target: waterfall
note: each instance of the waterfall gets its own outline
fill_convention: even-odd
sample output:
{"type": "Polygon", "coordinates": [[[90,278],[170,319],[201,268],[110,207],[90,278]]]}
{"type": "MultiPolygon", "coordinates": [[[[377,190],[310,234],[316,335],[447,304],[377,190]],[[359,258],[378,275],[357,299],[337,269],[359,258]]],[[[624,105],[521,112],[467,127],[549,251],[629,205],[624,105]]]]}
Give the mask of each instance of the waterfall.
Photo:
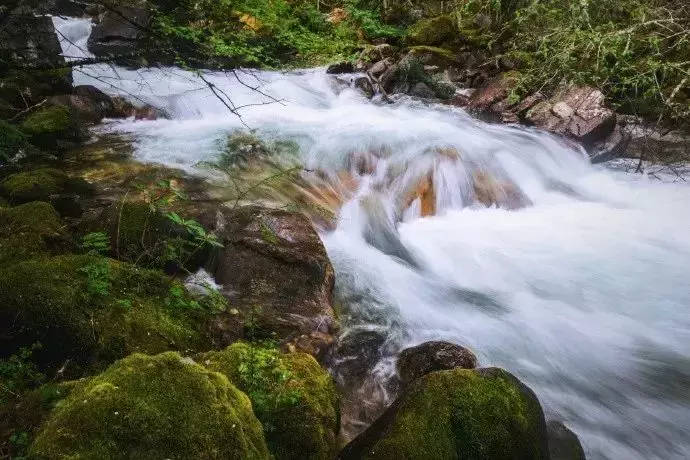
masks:
{"type": "MultiPolygon", "coordinates": [[[[336,290],[345,336],[362,329],[381,335],[380,358],[371,373],[383,389],[399,350],[429,340],[450,340],[475,350],[482,366],[504,366],[536,391],[548,417],[563,420],[581,437],[590,459],[690,459],[690,288],[690,188],[682,184],[660,181],[591,165],[581,148],[551,135],[522,127],[491,125],[475,120],[462,110],[403,98],[393,104],[368,100],[351,86],[351,78],[327,76],[322,68],[287,73],[245,71],[195,73],[174,68],[126,69],[99,64],[75,71],[75,84],[93,84],[104,91],[164,109],[171,118],[152,121],[119,120],[106,123],[100,131],[130,135],[139,161],[161,163],[200,174],[199,163],[217,160],[231,132],[248,128],[265,141],[289,141],[298,146],[298,160],[287,155],[272,159],[273,164],[301,164],[306,170],[294,193],[334,211],[331,224],[323,226],[322,237],[336,270],[336,290]],[[232,113],[209,87],[208,81],[230,97],[240,117],[232,113]]],[[[64,55],[81,56],[90,28],[88,20],[54,18],[63,37],[64,55]]]]}

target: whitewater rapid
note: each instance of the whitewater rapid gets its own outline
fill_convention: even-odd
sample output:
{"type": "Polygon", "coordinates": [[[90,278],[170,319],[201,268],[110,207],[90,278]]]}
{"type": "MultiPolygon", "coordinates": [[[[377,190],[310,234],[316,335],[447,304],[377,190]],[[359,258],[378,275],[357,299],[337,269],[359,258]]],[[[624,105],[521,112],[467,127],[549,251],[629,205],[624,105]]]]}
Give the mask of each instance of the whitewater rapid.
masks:
{"type": "MultiPolygon", "coordinates": [[[[174,68],[130,70],[103,65],[74,71],[75,84],[92,84],[107,92],[154,105],[167,111],[171,120],[108,122],[99,132],[119,133],[132,139],[137,160],[164,164],[201,174],[198,163],[217,160],[231,132],[249,127],[263,140],[288,139],[299,146],[299,157],[275,160],[333,174],[348,168],[353,153],[372,152],[378,162],[374,172],[351,171],[359,184],[338,212],[336,228],[321,235],[336,269],[336,290],[345,327],[369,327],[386,333],[388,357],[407,346],[441,338],[468,346],[477,353],[481,366],[504,366],[536,391],[548,417],[563,421],[580,436],[590,459],[690,459],[690,252],[690,186],[591,166],[582,150],[546,134],[516,127],[489,125],[472,119],[461,110],[403,99],[391,105],[370,101],[349,86],[347,78],[337,82],[320,69],[289,73],[272,72],[204,73],[204,78],[229,94],[242,117],[233,116],[197,75],[174,68]],[[472,172],[480,169],[516,186],[532,205],[514,211],[470,203],[472,172]],[[433,181],[436,215],[421,218],[417,204],[396,217],[396,201],[410,180],[429,174],[433,181]],[[375,197],[383,215],[409,260],[370,242],[372,216],[364,204],[375,197]],[[450,149],[458,155],[439,155],[439,149],[450,149]]],[[[91,26],[88,20],[55,18],[66,56],[81,56],[91,26]]]]}

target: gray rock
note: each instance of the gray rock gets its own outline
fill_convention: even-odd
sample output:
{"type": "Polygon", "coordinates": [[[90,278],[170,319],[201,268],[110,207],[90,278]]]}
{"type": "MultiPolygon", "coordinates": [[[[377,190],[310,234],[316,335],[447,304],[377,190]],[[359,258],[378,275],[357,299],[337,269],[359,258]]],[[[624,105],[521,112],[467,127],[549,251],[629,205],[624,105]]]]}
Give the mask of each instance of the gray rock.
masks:
{"type": "Polygon", "coordinates": [[[368,77],[361,76],[357,78],[354,83],[355,88],[361,90],[370,100],[374,96],[375,92],[374,88],[371,82],[368,77]]]}
{"type": "Polygon", "coordinates": [[[442,370],[448,370],[456,368],[471,369],[477,367],[477,358],[469,349],[449,342],[440,341],[436,342],[427,342],[411,348],[406,349],[401,353],[397,363],[398,374],[403,382],[409,383],[431,372],[442,370]]]}
{"type": "Polygon", "coordinates": [[[355,67],[353,63],[344,61],[339,63],[332,64],[327,68],[326,73],[329,74],[336,74],[351,73],[355,72],[355,67]]]}
{"type": "Polygon", "coordinates": [[[421,82],[415,84],[411,90],[410,95],[421,98],[429,99],[435,97],[434,91],[428,87],[425,83],[421,82]]]}
{"type": "Polygon", "coordinates": [[[147,35],[147,28],[150,22],[152,15],[148,9],[128,6],[117,6],[115,10],[104,13],[100,22],[93,29],[87,43],[88,49],[97,56],[111,55],[115,56],[130,55],[137,50],[140,43],[147,35]]]}
{"type": "Polygon", "coordinates": [[[551,421],[547,423],[548,447],[551,460],[586,460],[585,452],[577,435],[570,430],[560,421],[551,421]]]}

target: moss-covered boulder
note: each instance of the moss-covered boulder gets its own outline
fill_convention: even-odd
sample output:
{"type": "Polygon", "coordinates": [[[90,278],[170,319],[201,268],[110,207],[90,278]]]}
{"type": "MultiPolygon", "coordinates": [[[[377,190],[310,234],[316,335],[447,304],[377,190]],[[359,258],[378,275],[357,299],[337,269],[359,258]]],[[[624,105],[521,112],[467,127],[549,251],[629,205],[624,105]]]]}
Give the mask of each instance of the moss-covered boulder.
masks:
{"type": "Polygon", "coordinates": [[[53,369],[67,361],[92,369],[98,369],[133,352],[157,353],[169,350],[198,352],[209,349],[210,345],[201,331],[205,313],[180,284],[173,282],[161,272],[142,269],[129,264],[91,255],[67,255],[27,261],[0,269],[0,350],[8,355],[20,347],[39,342],[43,345],[36,353],[36,360],[42,368],[53,369]]]}
{"type": "Polygon", "coordinates": [[[39,147],[48,148],[53,148],[59,146],[59,141],[64,140],[71,141],[78,140],[81,136],[76,118],[67,106],[63,105],[49,105],[34,112],[25,119],[21,126],[22,130],[30,135],[32,142],[39,147]]]}
{"type": "Polygon", "coordinates": [[[188,459],[193,458],[216,459],[270,459],[259,421],[254,416],[250,400],[221,374],[207,370],[175,353],[165,353],[154,357],[135,354],[118,362],[74,391],[56,406],[29,449],[28,457],[34,459],[95,458],[188,459]]]}
{"type": "Polygon", "coordinates": [[[54,208],[50,204],[43,202],[33,202],[11,208],[0,208],[0,270],[20,261],[43,256],[63,251],[68,245],[69,241],[63,230],[63,224],[54,208]]]}
{"type": "Polygon", "coordinates": [[[332,459],[336,452],[336,437],[339,429],[338,398],[334,384],[328,372],[321,368],[313,357],[304,353],[281,354],[276,349],[264,346],[237,343],[220,352],[211,352],[200,356],[196,359],[208,368],[226,375],[232,383],[250,396],[256,415],[262,423],[270,451],[278,460],[291,459],[332,459]]]}
{"type": "Polygon", "coordinates": [[[455,18],[451,15],[443,15],[433,18],[420,20],[408,29],[407,40],[411,45],[420,45],[437,46],[453,40],[457,35],[457,28],[455,18]]]}
{"type": "Polygon", "coordinates": [[[16,204],[39,200],[44,201],[57,200],[61,195],[74,194],[84,196],[93,193],[93,187],[81,178],[71,178],[63,171],[53,168],[41,168],[32,170],[24,171],[13,174],[4,179],[0,186],[0,192],[9,199],[9,201],[16,204]]]}
{"type": "Polygon", "coordinates": [[[340,458],[395,459],[416,459],[420,458],[482,460],[549,459],[544,415],[539,403],[533,392],[508,372],[494,368],[476,370],[456,369],[431,373],[418,380],[371,427],[347,446],[340,454],[340,458]]]}

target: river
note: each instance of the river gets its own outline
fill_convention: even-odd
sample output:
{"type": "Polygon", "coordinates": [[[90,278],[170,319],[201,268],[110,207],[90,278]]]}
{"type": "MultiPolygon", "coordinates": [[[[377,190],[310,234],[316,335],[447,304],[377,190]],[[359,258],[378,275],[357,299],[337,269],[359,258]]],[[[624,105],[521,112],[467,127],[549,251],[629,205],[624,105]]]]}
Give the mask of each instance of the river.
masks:
{"type": "MultiPolygon", "coordinates": [[[[589,459],[690,459],[690,186],[622,172],[606,166],[593,167],[582,151],[547,134],[517,127],[490,125],[474,120],[460,109],[430,105],[404,98],[393,104],[372,101],[318,69],[289,73],[273,72],[205,73],[205,79],[230,96],[242,117],[235,116],[196,75],[175,68],[130,70],[102,65],[75,71],[75,84],[92,84],[111,94],[120,94],[164,108],[172,118],[152,121],[111,121],[99,130],[130,136],[137,160],[164,164],[204,175],[198,163],[217,160],[229,133],[249,126],[261,139],[291,141],[300,147],[297,163],[335,179],[345,170],[355,182],[338,211],[336,227],[321,234],[336,271],[336,291],[345,328],[370,328],[386,335],[386,356],[378,369],[384,380],[397,350],[425,341],[444,339],[468,346],[477,353],[481,365],[506,367],[536,391],[548,417],[563,421],[581,437],[589,459]],[[514,209],[480,206],[470,200],[477,170],[510,185],[526,206],[514,209]],[[421,217],[421,203],[403,198],[413,182],[429,177],[433,188],[434,215],[421,217]],[[370,168],[352,168],[353,153],[365,155],[370,168]]],[[[54,18],[63,39],[64,55],[79,56],[91,26],[87,20],[54,18]]],[[[294,158],[275,159],[289,165],[294,158]]]]}

